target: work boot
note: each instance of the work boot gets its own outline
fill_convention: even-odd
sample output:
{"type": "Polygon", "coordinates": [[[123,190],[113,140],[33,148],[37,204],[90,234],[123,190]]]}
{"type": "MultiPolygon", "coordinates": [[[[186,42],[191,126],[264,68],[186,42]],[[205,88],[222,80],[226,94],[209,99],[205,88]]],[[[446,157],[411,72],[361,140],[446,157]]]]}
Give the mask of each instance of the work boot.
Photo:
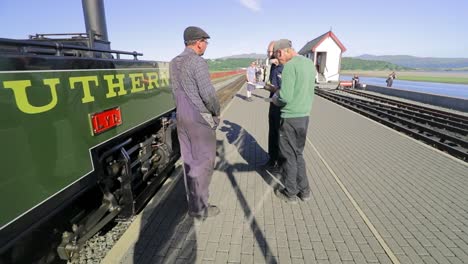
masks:
{"type": "Polygon", "coordinates": [[[209,217],[213,217],[218,215],[220,213],[220,209],[217,206],[213,205],[208,205],[208,206],[204,211],[200,213],[196,213],[190,212],[188,213],[190,216],[195,218],[199,220],[204,220],[209,217]]]}
{"type": "Polygon", "coordinates": [[[277,166],[279,165],[273,165],[275,166],[270,166],[265,168],[266,171],[275,177],[279,179],[282,178],[282,174],[281,167],[277,166]]]}
{"type": "Polygon", "coordinates": [[[261,168],[266,170],[275,166],[276,165],[278,164],[273,160],[268,160],[268,161],[260,166],[261,168]]]}
{"type": "Polygon", "coordinates": [[[311,197],[311,193],[310,191],[308,192],[299,192],[297,195],[298,198],[303,201],[307,201],[311,200],[312,196],[311,197]]]}
{"type": "Polygon", "coordinates": [[[285,189],[276,189],[275,191],[275,195],[280,199],[287,203],[293,204],[297,204],[298,203],[296,195],[291,197],[286,194],[285,189]]]}

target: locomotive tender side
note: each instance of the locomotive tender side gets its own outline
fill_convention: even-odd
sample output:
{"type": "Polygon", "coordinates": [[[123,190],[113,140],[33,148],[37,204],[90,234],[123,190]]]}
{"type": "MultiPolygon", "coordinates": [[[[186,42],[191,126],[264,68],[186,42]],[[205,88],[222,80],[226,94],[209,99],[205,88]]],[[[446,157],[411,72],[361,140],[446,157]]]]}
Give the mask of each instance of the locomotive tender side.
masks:
{"type": "MultiPolygon", "coordinates": [[[[110,50],[110,43],[97,32],[88,29],[84,37],[64,39],[50,39],[41,35],[40,39],[28,40],[0,39],[0,141],[2,148],[0,155],[2,170],[0,177],[0,263],[21,262],[49,263],[58,260],[57,256],[44,256],[41,252],[49,247],[62,259],[71,259],[84,241],[116,216],[123,218],[130,217],[148,200],[164,179],[163,174],[172,168],[179,155],[174,116],[175,110],[170,84],[167,62],[144,61],[136,60],[138,53],[110,50]],[[135,60],[115,59],[122,54],[132,54],[135,60]]],[[[98,6],[102,7],[102,1],[92,0],[83,0],[83,7],[92,10],[98,6]]]]}

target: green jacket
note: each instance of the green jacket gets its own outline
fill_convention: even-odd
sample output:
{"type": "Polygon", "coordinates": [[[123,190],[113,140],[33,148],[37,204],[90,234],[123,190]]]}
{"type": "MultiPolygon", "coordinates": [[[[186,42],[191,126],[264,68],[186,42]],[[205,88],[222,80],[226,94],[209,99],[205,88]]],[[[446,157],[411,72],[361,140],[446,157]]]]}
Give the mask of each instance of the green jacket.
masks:
{"type": "Polygon", "coordinates": [[[314,64],[311,60],[299,55],[293,57],[290,61],[285,64],[282,74],[282,85],[279,94],[279,101],[285,105],[281,110],[281,117],[285,118],[302,117],[309,116],[312,105],[314,94],[316,71],[314,64]]]}

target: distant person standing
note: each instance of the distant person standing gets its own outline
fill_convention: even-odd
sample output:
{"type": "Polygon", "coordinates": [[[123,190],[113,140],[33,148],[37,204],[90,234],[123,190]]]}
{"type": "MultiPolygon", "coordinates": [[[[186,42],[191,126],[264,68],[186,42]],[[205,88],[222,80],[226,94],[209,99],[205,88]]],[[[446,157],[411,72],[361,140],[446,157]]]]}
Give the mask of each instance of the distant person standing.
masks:
{"type": "Polygon", "coordinates": [[[285,188],[275,190],[275,193],[278,198],[289,203],[297,203],[297,198],[306,201],[311,199],[311,191],[308,180],[303,152],[305,145],[310,113],[314,96],[316,69],[313,62],[311,60],[299,55],[292,47],[291,41],[286,39],[280,39],[274,43],[274,52],[275,56],[283,66],[281,87],[278,98],[273,97],[273,102],[279,105],[284,105],[281,109],[281,119],[279,135],[279,143],[281,171],[285,188]]]}
{"type": "Polygon", "coordinates": [[[354,88],[358,88],[360,86],[359,81],[359,76],[356,74],[355,73],[352,79],[352,87],[354,88]]]}
{"type": "Polygon", "coordinates": [[[215,131],[219,122],[220,110],[220,105],[211,81],[207,63],[202,57],[207,47],[210,36],[201,28],[192,26],[185,29],[184,34],[185,50],[170,62],[170,75],[177,112],[177,130],[184,167],[184,177],[188,203],[188,215],[200,219],[217,215],[221,212],[217,207],[208,203],[209,191],[209,186],[214,169],[216,153],[216,136],[215,131]]]}
{"type": "Polygon", "coordinates": [[[256,63],[253,61],[247,69],[246,72],[246,81],[247,79],[246,92],[247,98],[246,100],[250,102],[254,100],[251,97],[252,91],[255,90],[256,86],[256,63]]]}
{"type": "Polygon", "coordinates": [[[257,65],[256,70],[256,81],[257,83],[263,81],[262,77],[263,75],[263,70],[262,66],[257,64],[256,67],[257,65]]]}
{"type": "Polygon", "coordinates": [[[393,72],[390,74],[389,75],[386,81],[387,85],[387,87],[392,87],[393,81],[396,77],[396,76],[395,72],[393,72]]]}

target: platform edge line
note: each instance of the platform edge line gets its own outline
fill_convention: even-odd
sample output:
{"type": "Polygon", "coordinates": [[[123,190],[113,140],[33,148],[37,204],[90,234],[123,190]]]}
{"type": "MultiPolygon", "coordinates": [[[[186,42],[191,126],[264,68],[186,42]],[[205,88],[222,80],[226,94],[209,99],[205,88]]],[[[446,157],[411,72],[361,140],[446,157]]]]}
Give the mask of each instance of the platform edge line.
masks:
{"type": "Polygon", "coordinates": [[[314,150],[319,157],[323,164],[327,167],[328,171],[332,174],[335,180],[338,184],[342,190],[351,202],[363,220],[374,235],[391,260],[395,264],[400,264],[398,259],[377,230],[368,218],[360,207],[347,189],[336,174],[316,148],[308,137],[306,137],[308,143],[314,150]]]}

